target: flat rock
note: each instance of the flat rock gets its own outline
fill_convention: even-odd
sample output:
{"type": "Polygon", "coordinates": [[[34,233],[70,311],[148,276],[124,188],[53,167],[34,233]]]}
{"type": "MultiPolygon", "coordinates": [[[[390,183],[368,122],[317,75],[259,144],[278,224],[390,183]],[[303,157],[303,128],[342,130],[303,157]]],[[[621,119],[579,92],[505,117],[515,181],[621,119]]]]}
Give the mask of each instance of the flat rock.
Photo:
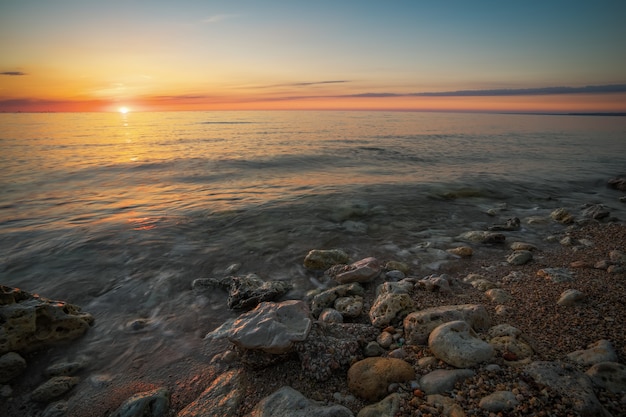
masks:
{"type": "Polygon", "coordinates": [[[273,301],[278,299],[292,289],[292,285],[284,281],[265,281],[253,273],[242,277],[237,276],[231,277],[231,282],[227,304],[230,309],[248,309],[256,307],[260,303],[266,301],[273,301]]]}
{"type": "Polygon", "coordinates": [[[499,304],[503,304],[511,300],[512,296],[507,292],[501,289],[497,288],[493,288],[486,291],[485,294],[489,300],[495,303],[499,304]]]}
{"type": "Polygon", "coordinates": [[[333,249],[329,250],[311,250],[306,256],[304,260],[304,265],[307,269],[318,270],[325,270],[337,264],[347,264],[349,261],[349,256],[344,251],[337,249],[333,249]]]}
{"type": "Polygon", "coordinates": [[[311,319],[308,307],[303,301],[290,300],[279,303],[269,302],[262,302],[256,308],[241,315],[236,320],[230,320],[206,336],[208,339],[219,338],[226,338],[237,346],[243,349],[258,349],[271,354],[280,354],[288,352],[292,347],[294,342],[305,340],[311,328],[311,319]]]}
{"type": "Polygon", "coordinates": [[[550,217],[554,220],[560,223],[564,224],[568,224],[573,223],[575,219],[573,215],[568,212],[565,208],[558,208],[551,212],[550,217]]]}
{"type": "Polygon", "coordinates": [[[81,312],[81,307],[61,301],[55,301],[14,288],[4,286],[0,286],[0,355],[10,352],[29,352],[53,345],[58,342],[72,340],[82,336],[93,323],[95,318],[90,314],[81,312]]]}
{"type": "MultiPolygon", "coordinates": [[[[298,391],[288,386],[284,386],[259,402],[254,408],[246,417],[354,417],[353,413],[345,407],[337,404],[329,405],[323,405],[308,399],[298,391]]],[[[216,413],[211,414],[202,414],[209,416],[219,416],[234,415],[236,414],[216,413]]]]}
{"type": "Polygon", "coordinates": [[[382,400],[374,404],[366,406],[359,411],[356,417],[394,417],[400,409],[401,397],[399,393],[394,393],[389,395],[382,400]]]}
{"type": "Polygon", "coordinates": [[[460,305],[441,306],[413,312],[406,316],[403,322],[404,327],[405,339],[411,344],[416,344],[423,345],[427,343],[429,335],[435,328],[444,323],[453,321],[462,320],[470,324],[472,328],[478,331],[485,330],[489,328],[491,320],[484,306],[477,304],[464,304],[460,305]]]}
{"type": "Polygon", "coordinates": [[[593,366],[586,371],[586,375],[589,376],[594,384],[602,388],[615,393],[626,392],[626,366],[620,363],[607,361],[594,364],[593,366]]]}
{"type": "Polygon", "coordinates": [[[473,249],[469,246],[459,246],[459,247],[448,249],[447,252],[460,257],[465,258],[471,257],[473,254],[473,249]]]}
{"type": "Polygon", "coordinates": [[[489,244],[498,243],[502,243],[506,241],[506,236],[500,233],[488,231],[469,231],[464,233],[457,237],[459,240],[472,242],[489,244]]]}
{"type": "Polygon", "coordinates": [[[602,362],[617,362],[618,358],[617,354],[610,341],[606,340],[600,340],[591,344],[584,350],[580,350],[569,353],[566,358],[575,363],[588,366],[602,362]]]}
{"type": "Polygon", "coordinates": [[[574,411],[583,416],[609,416],[608,412],[603,408],[595,394],[591,380],[588,376],[578,370],[573,366],[557,362],[537,361],[530,364],[524,367],[525,372],[539,385],[547,386],[560,395],[570,400],[574,411]]]}
{"type": "Polygon", "coordinates": [[[354,394],[368,401],[377,401],[386,396],[389,384],[396,382],[400,383],[409,381],[415,379],[415,372],[412,366],[404,360],[393,358],[372,357],[364,359],[353,364],[348,371],[348,388],[354,394]]]}
{"type": "Polygon", "coordinates": [[[533,348],[525,341],[522,338],[514,336],[505,335],[503,336],[497,336],[490,339],[489,342],[500,355],[508,362],[515,362],[530,358],[533,354],[533,348]]]}
{"type": "Polygon", "coordinates": [[[57,398],[71,390],[79,381],[79,377],[59,376],[50,379],[39,386],[31,393],[31,397],[35,402],[47,403],[57,398]]]}
{"type": "Polygon", "coordinates": [[[458,368],[468,368],[476,365],[480,363],[489,361],[494,356],[494,349],[492,345],[480,339],[468,323],[464,321],[453,321],[440,325],[431,332],[428,341],[428,345],[432,353],[438,358],[449,364],[458,368]]]}
{"type": "Polygon", "coordinates": [[[570,282],[574,280],[574,276],[573,272],[566,268],[544,268],[537,271],[537,276],[539,276],[549,280],[554,283],[570,282]]]}
{"type": "Polygon", "coordinates": [[[523,250],[532,251],[536,251],[537,247],[529,243],[516,241],[511,243],[510,248],[515,251],[523,250]]]}
{"type": "Polygon", "coordinates": [[[510,410],[516,407],[519,402],[516,397],[514,393],[510,391],[497,391],[487,396],[482,398],[479,403],[479,407],[485,410],[496,413],[505,411],[510,410]]]}
{"type": "Polygon", "coordinates": [[[0,384],[6,383],[23,373],[27,366],[25,359],[16,352],[10,352],[0,356],[0,384]]]}
{"type": "Polygon", "coordinates": [[[372,282],[380,273],[382,269],[380,262],[375,257],[368,257],[346,266],[333,268],[329,270],[329,275],[334,278],[334,280],[341,284],[346,284],[355,282],[364,283],[372,282]]]}
{"type": "Polygon", "coordinates": [[[420,385],[423,391],[427,394],[439,394],[450,391],[454,388],[456,382],[464,379],[473,377],[475,373],[469,369],[458,369],[452,370],[438,369],[424,375],[420,380],[420,385]]]}
{"type": "Polygon", "coordinates": [[[569,289],[562,292],[556,304],[563,306],[570,306],[575,304],[585,299],[585,295],[581,291],[574,289],[569,289]]]}
{"type": "Polygon", "coordinates": [[[507,257],[507,262],[512,265],[523,265],[529,262],[533,259],[533,255],[531,251],[527,250],[517,250],[507,257]]]}
{"type": "Polygon", "coordinates": [[[195,400],[178,413],[176,417],[226,416],[238,415],[239,409],[244,397],[242,389],[242,379],[240,371],[236,370],[232,370],[224,373],[217,377],[205,391],[195,400]]]}
{"type": "Polygon", "coordinates": [[[166,388],[160,388],[135,394],[126,400],[110,417],[167,417],[169,412],[170,394],[166,388]]]}

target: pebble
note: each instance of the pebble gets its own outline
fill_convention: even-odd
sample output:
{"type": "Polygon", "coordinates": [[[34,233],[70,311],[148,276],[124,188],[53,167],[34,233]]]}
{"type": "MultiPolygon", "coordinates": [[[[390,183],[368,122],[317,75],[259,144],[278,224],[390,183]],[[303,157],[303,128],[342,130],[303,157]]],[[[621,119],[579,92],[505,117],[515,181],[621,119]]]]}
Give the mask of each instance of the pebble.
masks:
{"type": "Polygon", "coordinates": [[[39,402],[46,403],[64,394],[72,389],[79,382],[79,378],[66,376],[58,376],[50,379],[38,387],[32,392],[31,397],[34,401],[39,402]]]}

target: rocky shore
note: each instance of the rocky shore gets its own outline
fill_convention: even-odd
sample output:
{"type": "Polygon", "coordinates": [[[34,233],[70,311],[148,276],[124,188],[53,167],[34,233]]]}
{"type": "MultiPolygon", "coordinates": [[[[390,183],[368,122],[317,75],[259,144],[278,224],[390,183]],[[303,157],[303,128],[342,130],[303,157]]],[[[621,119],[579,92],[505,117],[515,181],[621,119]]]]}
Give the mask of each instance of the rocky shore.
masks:
{"type": "MultiPolygon", "coordinates": [[[[57,349],[92,329],[93,318],[76,306],[40,297],[15,288],[2,287],[0,303],[0,394],[6,416],[180,416],[507,416],[626,416],[626,332],[622,321],[626,315],[626,226],[604,206],[592,204],[584,207],[555,209],[548,218],[513,218],[494,223],[486,230],[470,230],[443,244],[423,248],[446,262],[432,275],[415,274],[411,265],[396,260],[371,257],[353,260],[340,249],[313,249],[302,257],[304,265],[321,285],[302,299],[289,299],[290,284],[283,281],[266,281],[255,275],[238,276],[234,266],[226,276],[196,279],[191,289],[196,293],[223,291],[228,307],[242,313],[205,336],[198,350],[155,372],[143,367],[114,383],[90,374],[80,357],[61,363],[45,363],[45,349],[57,349]],[[551,222],[560,226],[557,233],[544,237],[542,246],[525,242],[516,235],[522,226],[534,222],[551,222]],[[45,369],[45,375],[33,375],[34,367],[45,369]]],[[[615,181],[609,185],[624,192],[626,182],[615,181]]]]}

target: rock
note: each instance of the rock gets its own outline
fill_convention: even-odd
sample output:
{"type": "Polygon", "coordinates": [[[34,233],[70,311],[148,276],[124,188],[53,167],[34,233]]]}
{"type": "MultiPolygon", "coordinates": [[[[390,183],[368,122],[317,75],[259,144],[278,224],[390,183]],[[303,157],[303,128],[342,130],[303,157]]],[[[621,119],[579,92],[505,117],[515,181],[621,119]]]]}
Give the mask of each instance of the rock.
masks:
{"type": "Polygon", "coordinates": [[[364,283],[370,282],[380,274],[381,270],[380,262],[376,258],[370,257],[358,261],[346,266],[339,266],[330,269],[327,273],[336,281],[341,284],[347,284],[355,282],[364,283]]]}
{"type": "Polygon", "coordinates": [[[498,243],[502,243],[506,240],[506,236],[500,233],[497,233],[485,231],[471,231],[461,234],[458,238],[459,240],[480,243],[491,244],[498,243]]]}
{"type": "Polygon", "coordinates": [[[239,409],[244,397],[244,393],[242,390],[242,382],[241,371],[236,370],[232,370],[219,375],[203,393],[195,400],[178,413],[177,417],[223,416],[238,415],[239,409]]]}
{"type": "Polygon", "coordinates": [[[614,189],[621,191],[626,191],[626,178],[622,178],[616,177],[617,178],[610,179],[607,183],[608,187],[614,189]]]}
{"type": "Polygon", "coordinates": [[[227,302],[228,307],[232,309],[248,309],[256,307],[260,303],[266,301],[273,301],[286,294],[293,287],[290,283],[282,281],[264,281],[255,274],[251,274],[241,277],[235,276],[231,278],[231,285],[229,291],[229,296],[227,302]]]}
{"type": "Polygon", "coordinates": [[[306,256],[304,260],[304,265],[307,269],[318,270],[325,270],[337,264],[347,264],[349,261],[349,256],[344,251],[337,249],[330,250],[311,250],[306,256]]]}
{"type": "Polygon", "coordinates": [[[27,366],[25,359],[16,352],[10,352],[5,354],[0,357],[0,384],[6,383],[23,373],[27,366]]]}
{"type": "Polygon", "coordinates": [[[363,308],[363,298],[360,296],[354,296],[350,297],[341,297],[335,300],[334,306],[336,310],[342,314],[342,316],[350,318],[355,318],[360,316],[362,312],[363,308]]]}
{"type": "MultiPolygon", "coordinates": [[[[284,386],[259,402],[254,408],[246,417],[354,417],[353,413],[345,407],[340,405],[322,405],[306,398],[299,392],[288,386],[284,386]]],[[[204,415],[210,416],[227,415],[235,415],[235,413],[209,413],[204,415]]]]}
{"type": "Polygon", "coordinates": [[[309,377],[322,382],[341,369],[346,369],[353,362],[362,356],[360,342],[374,341],[379,331],[368,325],[352,323],[340,324],[327,324],[315,322],[312,326],[309,336],[305,341],[295,343],[295,349],[299,357],[303,373],[309,377]]]}
{"type": "Polygon", "coordinates": [[[496,413],[511,410],[516,407],[519,403],[514,393],[510,391],[497,391],[487,396],[482,398],[479,403],[479,407],[485,410],[496,413]]]}
{"type": "Polygon", "coordinates": [[[45,409],[41,417],[66,417],[68,406],[66,401],[55,401],[57,402],[50,403],[45,409]]]}
{"type": "Polygon", "coordinates": [[[537,276],[539,276],[548,279],[554,283],[560,283],[573,281],[574,277],[573,272],[565,268],[544,268],[537,271],[537,276]]]}
{"type": "Polygon", "coordinates": [[[431,351],[436,357],[457,368],[468,368],[476,365],[480,363],[490,361],[494,354],[494,348],[488,343],[480,339],[468,323],[460,320],[446,323],[440,325],[431,332],[428,341],[428,345],[431,351]]]}
{"type": "Polygon", "coordinates": [[[611,250],[609,254],[609,258],[612,262],[625,263],[626,263],[626,253],[622,251],[618,250],[611,250]]]}
{"type": "Polygon", "coordinates": [[[230,289],[232,282],[232,276],[217,278],[197,278],[192,281],[192,289],[195,294],[201,294],[211,292],[215,289],[220,289],[228,291],[230,289]]]}
{"type": "Polygon", "coordinates": [[[489,299],[491,301],[498,304],[503,304],[507,302],[512,298],[510,294],[507,292],[501,289],[495,288],[493,288],[486,291],[485,294],[489,299]]]}
{"type": "Polygon", "coordinates": [[[622,393],[626,392],[626,366],[614,361],[607,361],[594,364],[593,366],[586,371],[586,375],[589,376],[594,384],[602,388],[615,393],[622,393]]]}
{"type": "Polygon", "coordinates": [[[527,250],[517,250],[507,257],[507,262],[512,265],[523,265],[527,263],[533,259],[532,252],[527,250]]]}
{"type": "Polygon", "coordinates": [[[322,292],[314,296],[311,302],[311,313],[316,317],[321,313],[323,309],[334,306],[336,299],[340,297],[355,296],[363,296],[365,292],[362,286],[357,283],[341,285],[322,292]]]}
{"type": "Polygon", "coordinates": [[[209,339],[226,338],[237,346],[243,349],[258,349],[271,354],[280,354],[288,352],[292,347],[294,342],[305,340],[311,328],[312,322],[307,305],[302,301],[289,300],[280,303],[268,302],[262,302],[254,309],[241,315],[237,319],[228,321],[205,337],[209,339]]]}
{"type": "Polygon", "coordinates": [[[516,338],[520,336],[522,332],[517,328],[506,323],[494,326],[489,329],[488,334],[490,338],[505,336],[510,336],[516,338]]]}
{"type": "Polygon", "coordinates": [[[387,351],[380,344],[375,341],[370,341],[366,346],[364,350],[364,353],[366,357],[376,357],[381,356],[387,351]]]}
{"type": "Polygon", "coordinates": [[[386,349],[390,347],[394,341],[393,339],[393,335],[388,332],[384,331],[379,334],[379,335],[376,340],[379,345],[386,349]]]}
{"type": "Polygon", "coordinates": [[[470,324],[476,330],[486,330],[490,325],[491,321],[486,309],[482,305],[474,304],[466,304],[462,305],[452,305],[435,307],[411,313],[403,320],[405,338],[409,344],[423,345],[427,343],[429,335],[435,328],[444,323],[453,321],[462,320],[470,324]]]}
{"type": "Polygon", "coordinates": [[[602,406],[599,401],[594,392],[591,380],[588,376],[578,370],[573,366],[556,362],[538,361],[525,366],[524,370],[535,382],[541,386],[548,386],[557,394],[567,398],[570,402],[574,411],[583,416],[606,416],[610,415],[602,406]]]}
{"type": "Polygon", "coordinates": [[[389,261],[384,265],[385,270],[390,271],[396,270],[401,271],[404,275],[408,274],[410,267],[406,263],[398,261],[395,261],[391,260],[393,261],[389,261]]]}
{"type": "Polygon", "coordinates": [[[55,376],[66,376],[74,374],[85,367],[85,363],[81,361],[74,362],[62,362],[56,363],[46,368],[45,374],[50,377],[55,376]]]}
{"type": "Polygon", "coordinates": [[[354,233],[363,233],[361,234],[367,233],[368,229],[368,225],[366,223],[362,222],[355,221],[349,220],[345,220],[341,225],[347,232],[354,233]]]}
{"type": "Polygon", "coordinates": [[[348,388],[354,394],[368,401],[377,401],[387,395],[387,389],[390,383],[400,383],[409,381],[415,379],[415,372],[412,366],[403,360],[399,359],[391,358],[372,357],[361,360],[352,365],[348,372],[348,388]]]}
{"type": "Polygon", "coordinates": [[[587,349],[575,351],[568,354],[567,358],[574,363],[587,366],[603,362],[618,362],[618,356],[610,341],[606,340],[600,340],[587,346],[587,349]]]}
{"type": "Polygon", "coordinates": [[[508,335],[494,336],[489,340],[489,344],[493,346],[496,351],[508,362],[516,362],[524,360],[531,357],[533,353],[532,347],[526,342],[518,336],[508,335]]]}
{"type": "Polygon", "coordinates": [[[386,272],[385,275],[386,280],[391,281],[399,281],[405,278],[407,276],[402,271],[398,270],[393,270],[386,272]]]}
{"type": "Polygon", "coordinates": [[[574,222],[574,216],[569,213],[566,209],[562,208],[557,208],[559,209],[554,210],[550,215],[551,218],[556,221],[563,224],[569,224],[574,222]]]}
{"type": "Polygon", "coordinates": [[[610,212],[604,205],[600,204],[592,204],[587,206],[583,209],[581,213],[582,217],[587,218],[595,219],[596,220],[600,220],[606,218],[610,216],[610,212]]]}
{"type": "Polygon", "coordinates": [[[169,415],[170,393],[165,387],[135,394],[126,400],[110,417],[166,417],[169,415]]]}
{"type": "Polygon", "coordinates": [[[420,386],[426,394],[438,394],[450,391],[454,388],[456,382],[464,379],[473,377],[475,373],[469,369],[459,369],[451,370],[439,369],[423,375],[420,380],[420,386]]]}
{"type": "Polygon", "coordinates": [[[510,248],[514,251],[526,250],[527,251],[535,251],[537,250],[536,246],[533,245],[529,243],[521,242],[515,242],[511,243],[510,248]]]}
{"type": "Polygon", "coordinates": [[[330,308],[325,308],[321,313],[318,318],[321,322],[328,323],[343,323],[343,315],[338,311],[334,309],[330,308]]]}
{"type": "Polygon", "coordinates": [[[497,284],[489,280],[480,278],[472,281],[471,284],[472,286],[480,291],[486,291],[497,287],[497,284]]]}
{"type": "Polygon", "coordinates": [[[488,228],[489,231],[515,231],[520,229],[520,219],[516,217],[507,220],[505,224],[499,224],[493,225],[489,227],[488,228]]]}
{"type": "Polygon", "coordinates": [[[394,393],[389,395],[382,400],[374,404],[365,407],[361,409],[357,415],[357,417],[394,417],[400,409],[401,397],[399,393],[394,393]]]}
{"type": "Polygon", "coordinates": [[[92,315],[80,312],[81,307],[60,301],[55,301],[14,288],[4,286],[0,286],[0,355],[10,352],[29,352],[49,346],[58,342],[72,340],[83,335],[95,320],[92,315]]]}
{"type": "MultiPolygon", "coordinates": [[[[415,305],[412,299],[407,292],[403,281],[396,283],[391,283],[387,282],[380,285],[377,289],[377,295],[370,310],[369,315],[372,325],[382,328],[388,325],[394,320],[403,318],[407,314],[415,309],[415,305]]],[[[408,287],[413,287],[410,283],[408,287]]]]}
{"type": "Polygon", "coordinates": [[[563,306],[570,306],[575,304],[585,299],[585,295],[583,293],[575,289],[568,289],[561,294],[557,304],[563,306]]]}
{"type": "Polygon", "coordinates": [[[471,247],[467,246],[459,246],[461,247],[451,248],[453,249],[448,249],[447,252],[457,256],[459,256],[463,258],[471,257],[473,254],[473,250],[471,247]]]}
{"type": "Polygon", "coordinates": [[[47,403],[71,390],[79,381],[79,377],[59,376],[50,379],[39,386],[32,392],[31,397],[35,402],[47,403]]]}
{"type": "Polygon", "coordinates": [[[430,405],[443,410],[442,416],[449,417],[465,417],[466,415],[464,411],[459,404],[458,404],[451,398],[442,395],[436,394],[426,396],[426,402],[430,405]]]}
{"type": "Polygon", "coordinates": [[[417,286],[427,291],[435,292],[450,293],[452,292],[450,288],[449,281],[445,277],[445,275],[439,276],[435,276],[433,275],[426,278],[422,279],[417,282],[417,286]]]}

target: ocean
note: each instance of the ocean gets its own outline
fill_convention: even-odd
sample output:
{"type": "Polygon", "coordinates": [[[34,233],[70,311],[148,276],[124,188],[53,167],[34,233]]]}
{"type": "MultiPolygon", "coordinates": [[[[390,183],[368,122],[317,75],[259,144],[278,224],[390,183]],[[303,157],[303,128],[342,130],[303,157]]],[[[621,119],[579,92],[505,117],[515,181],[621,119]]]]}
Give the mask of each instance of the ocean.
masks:
{"type": "Polygon", "coordinates": [[[67,352],[89,356],[92,372],[103,375],[124,372],[137,358],[158,354],[164,346],[182,355],[222,322],[237,315],[226,307],[226,292],[198,295],[191,289],[193,279],[255,273],[265,280],[288,280],[295,285],[290,297],[298,298],[322,284],[318,275],[303,268],[302,262],[309,249],[342,248],[355,260],[370,256],[408,263],[416,276],[434,274],[448,261],[443,250],[460,244],[456,236],[516,217],[523,220],[515,239],[538,244],[556,226],[550,222],[530,222],[526,219],[547,218],[553,209],[563,206],[575,212],[585,203],[605,204],[614,216],[626,220],[626,204],[619,201],[620,193],[606,187],[607,179],[626,174],[626,117],[490,114],[375,112],[293,112],[221,112],[0,114],[0,283],[79,305],[97,319],[94,327],[67,352]],[[150,324],[139,335],[131,331],[137,320],[150,324]]]}

